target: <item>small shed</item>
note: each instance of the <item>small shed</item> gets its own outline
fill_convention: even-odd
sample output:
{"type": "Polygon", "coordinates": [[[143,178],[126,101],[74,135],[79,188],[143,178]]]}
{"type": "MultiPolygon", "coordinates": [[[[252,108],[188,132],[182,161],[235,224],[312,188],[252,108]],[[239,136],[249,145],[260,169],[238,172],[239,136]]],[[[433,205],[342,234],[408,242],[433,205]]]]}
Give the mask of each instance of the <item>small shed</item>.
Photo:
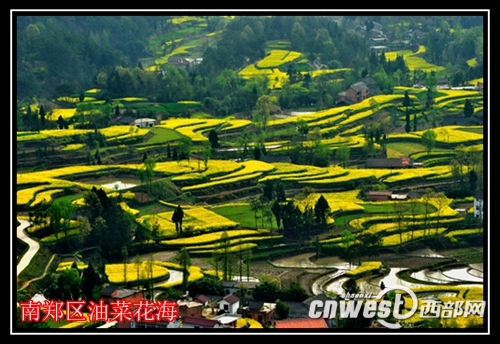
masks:
{"type": "Polygon", "coordinates": [[[392,194],[392,191],[369,191],[368,193],[368,197],[370,201],[385,201],[390,199],[392,194]]]}
{"type": "Polygon", "coordinates": [[[148,127],[152,127],[160,123],[157,119],[147,118],[138,118],[140,119],[136,119],[130,122],[130,125],[137,126],[135,127],[141,128],[148,127]]]}

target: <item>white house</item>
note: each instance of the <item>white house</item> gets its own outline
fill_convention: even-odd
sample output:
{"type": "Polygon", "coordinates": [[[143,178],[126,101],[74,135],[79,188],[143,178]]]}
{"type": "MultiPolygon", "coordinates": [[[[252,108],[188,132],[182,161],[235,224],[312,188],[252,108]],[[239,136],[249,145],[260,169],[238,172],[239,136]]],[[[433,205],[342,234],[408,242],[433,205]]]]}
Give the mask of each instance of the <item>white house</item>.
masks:
{"type": "Polygon", "coordinates": [[[483,220],[483,191],[481,190],[476,193],[474,197],[474,217],[483,220]]]}
{"type": "Polygon", "coordinates": [[[133,120],[130,124],[130,125],[136,126],[140,128],[147,127],[152,127],[157,124],[159,124],[159,121],[155,119],[149,118],[140,118],[133,120]]]}
{"type": "Polygon", "coordinates": [[[231,314],[236,314],[239,307],[239,299],[236,295],[232,294],[228,294],[230,295],[226,295],[223,299],[218,302],[219,306],[219,309],[231,314]]]}

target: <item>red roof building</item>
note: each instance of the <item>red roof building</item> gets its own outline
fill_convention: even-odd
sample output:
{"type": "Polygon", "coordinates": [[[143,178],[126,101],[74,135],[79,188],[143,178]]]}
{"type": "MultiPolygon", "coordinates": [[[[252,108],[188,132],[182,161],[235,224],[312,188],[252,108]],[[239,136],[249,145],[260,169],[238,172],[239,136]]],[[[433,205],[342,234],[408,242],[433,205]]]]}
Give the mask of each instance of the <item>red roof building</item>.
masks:
{"type": "Polygon", "coordinates": [[[301,329],[322,328],[328,328],[326,321],[322,318],[315,319],[311,318],[301,318],[297,319],[293,319],[275,320],[275,328],[282,329],[301,329]]]}

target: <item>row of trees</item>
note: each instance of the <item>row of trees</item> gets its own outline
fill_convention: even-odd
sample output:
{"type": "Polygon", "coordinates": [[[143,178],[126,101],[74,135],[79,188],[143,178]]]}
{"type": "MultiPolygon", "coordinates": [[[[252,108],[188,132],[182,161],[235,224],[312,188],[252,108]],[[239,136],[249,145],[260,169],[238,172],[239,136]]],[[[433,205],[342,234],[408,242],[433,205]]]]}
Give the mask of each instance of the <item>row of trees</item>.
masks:
{"type": "Polygon", "coordinates": [[[262,219],[262,227],[265,227],[265,221],[268,227],[272,227],[272,221],[273,215],[275,220],[277,228],[282,229],[285,236],[292,239],[301,241],[310,238],[316,232],[324,231],[327,228],[328,218],[330,211],[330,207],[327,201],[323,195],[320,196],[313,207],[306,207],[303,212],[292,200],[287,200],[285,193],[284,186],[281,182],[266,182],[262,184],[263,194],[259,197],[253,198],[250,204],[255,218],[255,226],[258,227],[258,219],[262,219]]]}

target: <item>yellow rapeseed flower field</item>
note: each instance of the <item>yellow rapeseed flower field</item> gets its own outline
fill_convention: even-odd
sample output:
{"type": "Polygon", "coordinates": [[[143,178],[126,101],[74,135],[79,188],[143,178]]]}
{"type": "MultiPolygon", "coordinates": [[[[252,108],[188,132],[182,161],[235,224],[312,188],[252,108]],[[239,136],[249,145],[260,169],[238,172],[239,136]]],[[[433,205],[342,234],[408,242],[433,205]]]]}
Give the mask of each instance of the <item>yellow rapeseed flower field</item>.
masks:
{"type": "MultiPolygon", "coordinates": [[[[186,231],[189,227],[191,232],[205,232],[228,229],[237,227],[239,224],[213,212],[203,207],[192,207],[184,209],[183,230],[186,231]]],[[[175,229],[175,225],[171,219],[173,211],[166,212],[163,212],[152,215],[145,215],[138,218],[138,222],[143,223],[148,218],[151,222],[156,221],[160,224],[160,236],[170,237],[173,238],[177,236],[177,233],[175,229]]]]}
{"type": "MultiPolygon", "coordinates": [[[[109,282],[112,283],[121,284],[125,282],[124,277],[124,273],[126,268],[126,278],[127,282],[135,282],[139,279],[140,280],[144,279],[141,274],[137,275],[137,271],[145,272],[149,273],[150,269],[149,262],[141,262],[139,268],[136,263],[129,263],[105,264],[105,274],[108,278],[109,282]]],[[[167,278],[169,275],[169,270],[165,267],[154,263],[154,260],[151,267],[153,280],[155,280],[163,278],[167,278]]]]}

